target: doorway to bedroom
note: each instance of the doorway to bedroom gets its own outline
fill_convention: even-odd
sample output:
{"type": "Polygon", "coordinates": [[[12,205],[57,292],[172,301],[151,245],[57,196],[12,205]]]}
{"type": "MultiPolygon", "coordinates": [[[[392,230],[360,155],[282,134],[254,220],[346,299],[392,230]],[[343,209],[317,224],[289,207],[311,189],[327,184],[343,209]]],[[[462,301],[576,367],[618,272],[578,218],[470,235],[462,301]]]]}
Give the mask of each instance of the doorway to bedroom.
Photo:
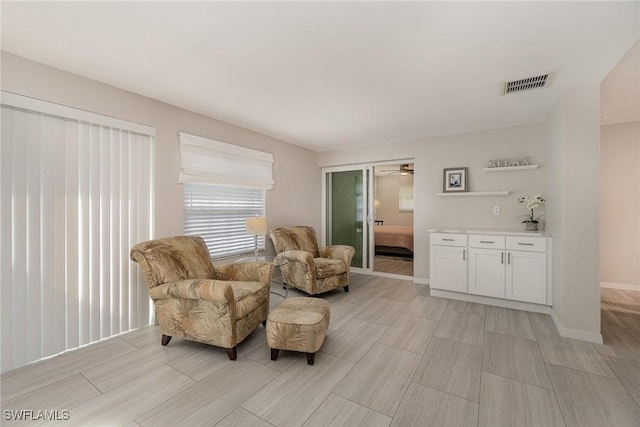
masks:
{"type": "Polygon", "coordinates": [[[414,204],[413,177],[414,167],[413,160],[397,160],[372,164],[353,165],[327,168],[323,169],[323,204],[322,235],[324,245],[343,244],[355,247],[356,252],[351,265],[352,271],[401,278],[413,278],[413,212],[414,204]]]}
{"type": "Polygon", "coordinates": [[[414,213],[414,163],[403,163],[399,164],[375,166],[373,175],[374,223],[373,241],[374,247],[373,271],[406,276],[413,276],[413,258],[414,242],[413,235],[414,213]]]}

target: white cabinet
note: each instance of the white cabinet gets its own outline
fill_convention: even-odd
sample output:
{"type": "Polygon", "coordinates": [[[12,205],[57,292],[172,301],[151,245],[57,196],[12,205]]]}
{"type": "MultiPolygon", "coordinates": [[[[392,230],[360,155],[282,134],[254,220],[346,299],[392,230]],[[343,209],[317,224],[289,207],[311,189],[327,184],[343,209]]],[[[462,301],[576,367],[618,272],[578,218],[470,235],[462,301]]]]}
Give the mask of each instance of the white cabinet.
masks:
{"type": "Polygon", "coordinates": [[[483,296],[537,304],[551,305],[549,265],[550,255],[547,250],[549,238],[545,237],[490,235],[472,235],[448,233],[432,233],[430,256],[430,288],[483,296]]]}
{"type": "Polygon", "coordinates": [[[469,248],[469,260],[468,277],[469,293],[500,298],[505,298],[505,254],[504,250],[469,248]]]}
{"type": "Polygon", "coordinates": [[[431,233],[430,261],[430,278],[431,288],[460,292],[467,292],[467,235],[460,235],[440,233],[431,233]]]}
{"type": "Polygon", "coordinates": [[[543,248],[544,239],[539,239],[543,241],[526,242],[529,243],[525,247],[533,248],[534,250],[527,251],[519,250],[507,250],[506,281],[506,298],[514,300],[541,304],[545,304],[547,299],[547,257],[545,252],[538,251],[543,248]]]}

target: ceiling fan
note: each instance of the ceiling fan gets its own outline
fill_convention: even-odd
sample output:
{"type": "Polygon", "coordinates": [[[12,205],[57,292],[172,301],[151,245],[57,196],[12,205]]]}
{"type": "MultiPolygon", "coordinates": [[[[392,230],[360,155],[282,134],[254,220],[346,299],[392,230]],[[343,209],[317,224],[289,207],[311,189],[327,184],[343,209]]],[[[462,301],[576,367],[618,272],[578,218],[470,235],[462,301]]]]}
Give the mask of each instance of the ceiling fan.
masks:
{"type": "Polygon", "coordinates": [[[390,175],[397,175],[395,174],[405,175],[414,174],[414,164],[403,164],[401,165],[392,165],[380,167],[377,171],[377,174],[389,176],[390,175]]]}

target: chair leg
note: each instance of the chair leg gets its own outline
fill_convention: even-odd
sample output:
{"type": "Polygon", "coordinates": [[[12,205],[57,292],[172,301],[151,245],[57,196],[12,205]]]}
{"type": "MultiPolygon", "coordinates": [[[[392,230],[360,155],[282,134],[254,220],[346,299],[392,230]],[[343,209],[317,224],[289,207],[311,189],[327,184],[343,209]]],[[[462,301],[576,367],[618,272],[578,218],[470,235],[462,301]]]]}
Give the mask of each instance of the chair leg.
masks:
{"type": "Polygon", "coordinates": [[[172,337],[163,334],[161,340],[161,345],[166,346],[170,341],[172,337]]]}
{"type": "Polygon", "coordinates": [[[348,286],[344,286],[343,288],[345,292],[349,292],[349,286],[347,285],[348,286]]]}
{"type": "Polygon", "coordinates": [[[315,353],[307,353],[307,361],[308,365],[314,365],[315,357],[315,353]]]}
{"type": "Polygon", "coordinates": [[[237,346],[232,347],[234,348],[225,348],[225,350],[230,360],[232,360],[232,361],[237,359],[237,346]]]}
{"type": "Polygon", "coordinates": [[[279,349],[272,348],[271,351],[271,359],[272,361],[276,361],[278,357],[279,353],[279,349]]]}

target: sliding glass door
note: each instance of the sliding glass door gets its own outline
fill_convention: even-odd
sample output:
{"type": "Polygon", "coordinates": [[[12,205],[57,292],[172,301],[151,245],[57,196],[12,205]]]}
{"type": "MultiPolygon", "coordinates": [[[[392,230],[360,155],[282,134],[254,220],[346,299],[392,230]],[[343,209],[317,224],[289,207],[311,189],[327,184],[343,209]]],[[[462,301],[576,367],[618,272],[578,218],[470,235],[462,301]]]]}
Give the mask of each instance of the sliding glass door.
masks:
{"type": "Polygon", "coordinates": [[[371,168],[359,168],[361,169],[325,171],[325,239],[327,245],[336,244],[350,245],[357,249],[351,265],[352,267],[365,269],[369,269],[369,220],[370,180],[371,168]]]}
{"type": "MultiPolygon", "coordinates": [[[[355,269],[367,273],[374,273],[374,263],[376,251],[374,219],[375,207],[374,198],[376,181],[374,173],[376,167],[383,167],[399,175],[403,175],[402,166],[413,166],[414,159],[400,159],[388,161],[363,164],[328,167],[323,169],[324,178],[323,183],[323,231],[321,235],[324,244],[341,244],[353,246],[357,249],[351,265],[355,269]]],[[[396,213],[404,211],[404,195],[397,190],[395,205],[396,213]]],[[[413,220],[408,224],[398,224],[398,214],[384,222],[384,226],[404,225],[413,227],[413,220]]],[[[402,273],[381,271],[381,274],[392,274],[405,275],[404,269],[402,273]]],[[[388,203],[389,207],[395,203],[388,203]]]]}

